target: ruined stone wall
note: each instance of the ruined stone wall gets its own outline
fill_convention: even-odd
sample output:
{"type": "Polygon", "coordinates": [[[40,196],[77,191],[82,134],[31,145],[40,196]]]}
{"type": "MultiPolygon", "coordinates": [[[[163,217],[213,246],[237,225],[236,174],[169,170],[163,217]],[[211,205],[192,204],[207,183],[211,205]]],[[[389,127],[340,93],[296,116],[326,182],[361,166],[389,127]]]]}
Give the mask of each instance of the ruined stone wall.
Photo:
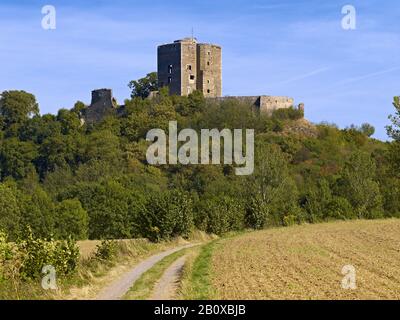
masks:
{"type": "Polygon", "coordinates": [[[209,98],[210,101],[217,101],[222,102],[220,101],[234,100],[257,107],[260,111],[262,113],[272,114],[274,110],[282,108],[289,108],[294,106],[294,99],[288,97],[272,96],[268,96],[262,95],[264,96],[232,96],[213,98],[209,98]]]}
{"type": "Polygon", "coordinates": [[[273,111],[278,109],[285,108],[289,108],[293,106],[294,106],[294,99],[288,97],[270,96],[260,96],[260,100],[259,104],[260,112],[265,113],[272,114],[273,111]]]}
{"type": "Polygon", "coordinates": [[[112,90],[110,89],[100,89],[92,91],[92,99],[91,104],[85,111],[83,115],[85,122],[90,123],[95,123],[101,121],[106,115],[111,114],[116,112],[117,107],[116,102],[113,97],[112,90]]]}

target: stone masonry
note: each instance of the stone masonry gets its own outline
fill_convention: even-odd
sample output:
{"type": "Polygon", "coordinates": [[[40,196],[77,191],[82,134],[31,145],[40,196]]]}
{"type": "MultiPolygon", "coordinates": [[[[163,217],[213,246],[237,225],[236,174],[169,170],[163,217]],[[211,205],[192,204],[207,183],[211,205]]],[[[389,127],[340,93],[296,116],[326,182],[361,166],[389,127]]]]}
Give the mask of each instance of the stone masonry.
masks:
{"type": "Polygon", "coordinates": [[[219,45],[198,43],[195,38],[183,38],[185,39],[175,41],[169,44],[165,44],[158,47],[158,79],[159,87],[169,86],[170,94],[173,94],[185,96],[196,90],[202,91],[205,97],[222,97],[222,50],[219,45]]]}
{"type": "Polygon", "coordinates": [[[85,109],[83,115],[85,122],[90,123],[96,123],[102,120],[106,116],[118,112],[119,108],[116,101],[113,96],[111,89],[100,89],[92,91],[92,96],[91,105],[85,109]]]}
{"type": "Polygon", "coordinates": [[[294,99],[289,97],[273,96],[268,96],[264,95],[262,96],[230,96],[215,98],[215,100],[219,101],[234,100],[254,106],[259,109],[261,113],[272,114],[274,110],[286,108],[294,107],[294,99]]]}

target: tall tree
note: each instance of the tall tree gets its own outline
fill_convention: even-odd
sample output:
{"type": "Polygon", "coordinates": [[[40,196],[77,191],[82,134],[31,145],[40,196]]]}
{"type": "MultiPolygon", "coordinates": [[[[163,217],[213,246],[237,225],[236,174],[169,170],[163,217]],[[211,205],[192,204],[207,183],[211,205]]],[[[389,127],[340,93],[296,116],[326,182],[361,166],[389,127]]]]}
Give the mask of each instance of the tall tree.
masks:
{"type": "Polygon", "coordinates": [[[132,91],[131,96],[132,98],[139,97],[144,99],[148,97],[149,96],[151,91],[155,91],[158,90],[158,79],[156,71],[148,74],[147,73],[146,77],[136,80],[131,81],[128,85],[129,87],[132,91]]]}
{"type": "Polygon", "coordinates": [[[37,147],[35,144],[29,141],[27,142],[23,142],[16,138],[11,138],[5,140],[0,147],[0,157],[1,177],[4,178],[8,176],[11,176],[16,179],[21,179],[26,177],[30,172],[35,171],[34,167],[33,162],[38,156],[37,147]]]}
{"type": "Polygon", "coordinates": [[[379,186],[375,180],[376,168],[376,164],[369,154],[360,151],[356,151],[351,156],[344,168],[342,174],[342,178],[341,195],[349,200],[359,218],[372,218],[379,217],[382,213],[382,197],[380,193],[379,186]]]}
{"type": "Polygon", "coordinates": [[[390,115],[389,118],[393,124],[386,127],[388,135],[394,140],[389,147],[389,159],[392,169],[393,175],[400,178],[400,96],[396,96],[398,97],[394,97],[393,105],[396,111],[394,115],[390,115]]]}
{"type": "Polygon", "coordinates": [[[0,103],[0,116],[2,117],[7,129],[14,125],[19,125],[26,121],[32,116],[39,114],[39,108],[38,104],[34,95],[23,91],[18,91],[15,90],[11,91],[5,91],[1,94],[0,103]]]}
{"type": "Polygon", "coordinates": [[[392,138],[397,141],[400,141],[400,96],[396,96],[398,97],[394,97],[393,106],[394,106],[396,111],[394,115],[390,115],[389,118],[392,123],[392,125],[386,127],[388,135],[392,138]]]}
{"type": "Polygon", "coordinates": [[[20,230],[21,213],[18,204],[16,187],[11,185],[0,184],[0,230],[4,231],[7,233],[10,240],[14,241],[17,237],[20,230]]]}
{"type": "Polygon", "coordinates": [[[87,239],[88,235],[88,216],[87,212],[83,209],[79,200],[73,199],[65,200],[60,203],[56,206],[56,212],[55,227],[57,235],[59,239],[66,239],[70,236],[77,240],[82,240],[87,239]]]}

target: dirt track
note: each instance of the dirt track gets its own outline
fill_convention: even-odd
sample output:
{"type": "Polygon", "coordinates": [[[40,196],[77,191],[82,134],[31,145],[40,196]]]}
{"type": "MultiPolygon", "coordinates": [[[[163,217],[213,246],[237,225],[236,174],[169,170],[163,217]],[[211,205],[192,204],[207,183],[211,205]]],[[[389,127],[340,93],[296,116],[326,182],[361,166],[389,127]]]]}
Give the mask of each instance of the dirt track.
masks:
{"type": "Polygon", "coordinates": [[[119,300],[127,293],[129,289],[141,275],[154,266],[158,262],[167,256],[183,249],[189,248],[194,246],[198,244],[190,244],[182,246],[151,256],[137,265],[130,271],[124,274],[118,279],[105,288],[97,295],[96,300],[119,300]]]}
{"type": "Polygon", "coordinates": [[[170,267],[166,270],[161,278],[156,285],[154,289],[153,294],[149,300],[171,300],[175,298],[178,287],[178,284],[182,270],[184,266],[186,258],[187,257],[183,256],[170,265],[170,267]]]}

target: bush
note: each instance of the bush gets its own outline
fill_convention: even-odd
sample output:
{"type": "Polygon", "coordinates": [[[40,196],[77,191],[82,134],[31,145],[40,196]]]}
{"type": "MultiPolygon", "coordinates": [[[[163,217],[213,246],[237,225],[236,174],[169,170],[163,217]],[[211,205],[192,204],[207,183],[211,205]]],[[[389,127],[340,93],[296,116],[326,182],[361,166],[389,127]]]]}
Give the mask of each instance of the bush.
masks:
{"type": "Polygon", "coordinates": [[[113,259],[116,255],[117,251],[117,243],[116,241],[108,240],[102,240],[101,244],[97,245],[96,247],[95,258],[102,260],[109,261],[113,259]]]}
{"type": "Polygon", "coordinates": [[[77,198],[82,204],[83,208],[87,211],[89,218],[89,239],[125,239],[131,237],[131,218],[129,210],[129,204],[131,197],[131,192],[126,188],[116,181],[111,179],[101,183],[80,183],[68,190],[60,196],[60,200],[77,198]]]}
{"type": "Polygon", "coordinates": [[[147,200],[145,209],[139,217],[139,223],[142,235],[152,241],[159,241],[163,239],[168,239],[172,237],[179,236],[187,237],[191,232],[193,224],[193,205],[192,200],[187,193],[176,190],[152,195],[147,200]]]}
{"type": "Polygon", "coordinates": [[[65,275],[69,275],[73,273],[77,269],[79,258],[80,253],[75,241],[70,237],[65,241],[60,241],[56,242],[56,245],[54,249],[53,256],[54,266],[59,274],[65,275]]]}
{"type": "Polygon", "coordinates": [[[263,229],[265,225],[267,217],[269,214],[269,209],[262,200],[258,197],[254,196],[255,197],[251,197],[247,205],[246,210],[246,214],[245,218],[246,226],[257,230],[258,229],[263,229]]]}
{"type": "Polygon", "coordinates": [[[8,241],[6,233],[2,231],[0,231],[0,281],[6,277],[8,272],[7,271],[8,263],[13,257],[13,250],[12,246],[8,241]]]}
{"type": "Polygon", "coordinates": [[[16,188],[11,187],[4,184],[0,184],[0,229],[1,229],[7,232],[7,234],[11,241],[15,240],[17,237],[20,229],[21,213],[18,204],[18,197],[17,193],[16,188]]]}
{"type": "Polygon", "coordinates": [[[353,208],[347,199],[346,199],[342,197],[334,197],[329,203],[326,208],[326,214],[327,218],[334,219],[340,219],[344,220],[356,218],[356,215],[353,208]]]}
{"type": "Polygon", "coordinates": [[[230,231],[236,231],[244,229],[245,223],[245,211],[244,207],[238,200],[231,198],[225,196],[225,197],[214,198],[205,200],[205,204],[202,209],[202,218],[204,219],[203,230],[209,233],[220,235],[230,231]]]}
{"type": "Polygon", "coordinates": [[[67,241],[58,241],[35,238],[34,237],[30,228],[28,228],[26,239],[17,244],[19,258],[21,264],[19,272],[22,279],[36,279],[41,277],[42,268],[47,265],[52,265],[56,270],[58,275],[68,275],[73,273],[76,269],[79,257],[79,249],[74,241],[70,239],[67,241]]]}
{"type": "Polygon", "coordinates": [[[87,239],[88,233],[88,216],[87,212],[83,209],[79,200],[64,200],[56,206],[56,214],[55,225],[57,234],[59,239],[66,239],[69,237],[79,240],[87,239]]]}
{"type": "Polygon", "coordinates": [[[286,108],[278,109],[273,112],[272,117],[273,119],[284,120],[288,120],[288,119],[292,120],[296,120],[300,119],[304,117],[304,112],[303,110],[292,107],[288,108],[286,108]]]}

